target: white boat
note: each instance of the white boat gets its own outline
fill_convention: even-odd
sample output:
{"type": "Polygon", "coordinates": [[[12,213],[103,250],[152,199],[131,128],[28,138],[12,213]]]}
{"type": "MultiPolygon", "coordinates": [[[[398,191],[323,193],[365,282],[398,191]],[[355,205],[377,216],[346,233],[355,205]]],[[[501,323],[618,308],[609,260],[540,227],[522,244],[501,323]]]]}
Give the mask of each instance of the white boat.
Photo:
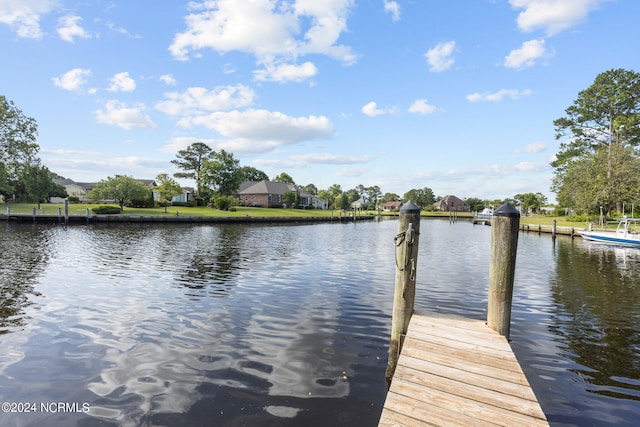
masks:
{"type": "Polygon", "coordinates": [[[578,232],[583,238],[598,242],[616,245],[640,247],[640,234],[638,231],[638,225],[640,219],[636,218],[623,218],[618,220],[619,222],[616,231],[600,230],[587,230],[578,232]]]}
{"type": "Polygon", "coordinates": [[[482,224],[489,225],[491,224],[491,220],[494,214],[494,210],[490,208],[485,208],[480,212],[476,212],[473,221],[474,224],[482,224]]]}
{"type": "Polygon", "coordinates": [[[490,208],[485,208],[481,211],[476,214],[477,219],[484,220],[490,220],[494,214],[494,210],[490,208]]]}

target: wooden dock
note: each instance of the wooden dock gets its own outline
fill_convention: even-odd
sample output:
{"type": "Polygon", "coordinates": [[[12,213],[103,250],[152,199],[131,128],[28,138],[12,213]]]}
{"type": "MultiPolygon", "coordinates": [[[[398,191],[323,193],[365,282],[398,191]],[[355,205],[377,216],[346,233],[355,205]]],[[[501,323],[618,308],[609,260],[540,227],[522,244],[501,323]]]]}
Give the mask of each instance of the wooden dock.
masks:
{"type": "Polygon", "coordinates": [[[489,327],[482,321],[431,313],[413,313],[378,426],[549,426],[546,418],[507,340],[489,327]]]}

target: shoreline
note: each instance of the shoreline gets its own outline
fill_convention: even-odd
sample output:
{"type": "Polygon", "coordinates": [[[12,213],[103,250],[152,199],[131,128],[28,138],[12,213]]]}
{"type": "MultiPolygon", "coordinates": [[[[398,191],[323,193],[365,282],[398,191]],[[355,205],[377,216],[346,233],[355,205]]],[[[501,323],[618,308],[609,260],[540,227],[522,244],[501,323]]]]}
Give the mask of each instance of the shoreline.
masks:
{"type": "MultiPolygon", "coordinates": [[[[344,223],[362,221],[370,221],[380,217],[376,215],[340,216],[237,216],[176,216],[132,215],[69,215],[41,214],[37,215],[29,214],[0,214],[0,221],[26,223],[72,224],[83,225],[102,223],[102,224],[151,223],[185,223],[189,224],[208,223],[230,224],[263,223],[314,223],[327,222],[344,223]]],[[[397,218],[395,215],[388,218],[397,218]]]]}

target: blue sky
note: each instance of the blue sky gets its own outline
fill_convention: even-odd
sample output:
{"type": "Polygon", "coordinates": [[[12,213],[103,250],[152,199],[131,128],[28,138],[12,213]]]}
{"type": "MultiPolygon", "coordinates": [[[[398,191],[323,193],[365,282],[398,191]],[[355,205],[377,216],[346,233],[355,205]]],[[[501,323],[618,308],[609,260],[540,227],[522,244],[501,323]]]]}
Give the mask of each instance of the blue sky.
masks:
{"type": "Polygon", "coordinates": [[[438,195],[500,199],[526,192],[540,192],[555,200],[549,188],[553,171],[549,164],[558,148],[552,123],[601,72],[618,67],[640,72],[640,2],[633,0],[467,0],[445,1],[407,0],[214,0],[205,1],[111,0],[1,0],[0,5],[0,41],[3,63],[0,69],[1,92],[39,125],[40,158],[52,171],[76,181],[96,181],[118,173],[146,179],[176,171],[170,163],[177,151],[197,141],[234,153],[243,166],[253,166],[273,177],[284,171],[299,184],[314,184],[321,189],[339,183],[345,191],[360,184],[403,195],[408,189],[429,187],[438,195]]]}

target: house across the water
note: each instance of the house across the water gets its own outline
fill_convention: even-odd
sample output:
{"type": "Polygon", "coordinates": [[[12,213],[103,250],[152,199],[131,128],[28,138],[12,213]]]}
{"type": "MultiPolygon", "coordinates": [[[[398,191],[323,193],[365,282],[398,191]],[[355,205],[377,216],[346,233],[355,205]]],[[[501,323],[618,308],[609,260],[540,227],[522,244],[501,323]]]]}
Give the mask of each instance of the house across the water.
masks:
{"type": "Polygon", "coordinates": [[[464,201],[457,197],[453,195],[447,195],[440,200],[434,203],[435,210],[447,212],[470,212],[470,208],[464,201]]]}
{"type": "MultiPolygon", "coordinates": [[[[77,197],[80,203],[88,203],[92,201],[88,199],[88,194],[97,183],[77,182],[70,179],[64,178],[62,179],[53,179],[54,182],[63,186],[67,193],[68,197],[77,197]]],[[[185,202],[194,201],[194,189],[190,187],[182,187],[183,193],[176,196],[172,199],[172,202],[185,202]]],[[[157,185],[155,180],[149,179],[136,179],[148,187],[153,193],[154,200],[158,200],[158,194],[152,189],[157,185]]],[[[65,198],[56,197],[51,197],[51,203],[63,203],[65,198]]]]}
{"type": "Polygon", "coordinates": [[[403,201],[391,201],[382,203],[378,204],[379,208],[379,209],[385,212],[398,212],[403,205],[403,201]]]}
{"type": "Polygon", "coordinates": [[[252,181],[248,181],[241,184],[237,194],[240,204],[244,206],[269,207],[283,207],[285,194],[289,192],[296,192],[298,203],[297,207],[303,208],[328,209],[328,202],[314,195],[305,192],[292,184],[263,180],[258,182],[252,181]]]}

